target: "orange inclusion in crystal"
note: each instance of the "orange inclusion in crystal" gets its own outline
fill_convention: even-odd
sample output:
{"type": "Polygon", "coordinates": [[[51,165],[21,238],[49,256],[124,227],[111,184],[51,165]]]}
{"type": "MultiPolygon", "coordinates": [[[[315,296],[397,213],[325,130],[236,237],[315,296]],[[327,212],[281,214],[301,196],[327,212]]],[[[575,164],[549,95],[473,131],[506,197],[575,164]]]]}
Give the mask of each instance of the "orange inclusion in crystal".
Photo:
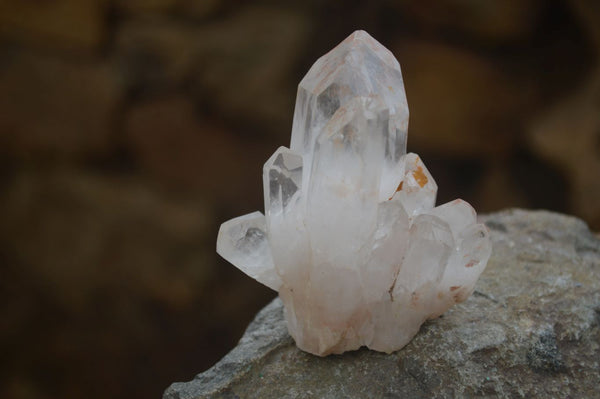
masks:
{"type": "MultiPolygon", "coordinates": [[[[402,190],[403,185],[403,181],[401,181],[398,186],[395,192],[394,191],[394,195],[395,193],[402,190]]],[[[393,198],[393,194],[392,196],[387,200],[391,200],[393,198]]]]}
{"type": "Polygon", "coordinates": [[[423,170],[421,166],[418,166],[416,171],[413,172],[413,176],[419,185],[420,187],[424,187],[427,183],[428,179],[423,170]]]}

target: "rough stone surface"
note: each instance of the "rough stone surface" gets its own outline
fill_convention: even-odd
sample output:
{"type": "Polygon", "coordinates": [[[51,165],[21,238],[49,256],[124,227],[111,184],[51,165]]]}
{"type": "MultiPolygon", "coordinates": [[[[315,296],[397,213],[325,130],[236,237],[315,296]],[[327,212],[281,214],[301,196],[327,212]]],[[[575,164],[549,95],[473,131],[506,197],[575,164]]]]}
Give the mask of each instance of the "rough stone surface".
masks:
{"type": "Polygon", "coordinates": [[[197,62],[190,76],[191,89],[198,101],[202,103],[208,102],[216,111],[228,116],[235,115],[237,120],[251,122],[262,121],[265,130],[271,132],[287,132],[289,127],[289,110],[293,109],[293,99],[289,94],[295,90],[294,69],[298,65],[301,54],[298,50],[308,43],[307,34],[312,21],[302,13],[292,13],[282,7],[244,6],[219,23],[204,25],[195,38],[194,52],[197,62]],[[267,102],[259,100],[269,98],[267,102]],[[255,24],[258,19],[261,23],[255,24]]]}
{"type": "Polygon", "coordinates": [[[240,191],[258,198],[262,191],[256,180],[249,179],[238,171],[250,165],[258,165],[264,161],[265,154],[271,151],[270,144],[258,139],[248,140],[235,136],[221,124],[196,112],[193,102],[183,96],[166,96],[132,107],[125,121],[124,135],[127,144],[139,162],[152,178],[170,188],[193,188],[204,193],[209,193],[221,203],[225,201],[229,203],[239,196],[240,191]],[[212,174],[197,172],[212,169],[215,165],[219,165],[218,169],[223,179],[215,180],[212,174]],[[237,147],[241,141],[245,143],[243,148],[237,147]],[[223,188],[222,180],[230,183],[223,188]],[[223,158],[229,161],[222,162],[223,158]]]}
{"type": "Polygon", "coordinates": [[[509,0],[493,2],[474,2],[458,0],[442,0],[434,2],[394,2],[390,5],[398,10],[398,14],[409,16],[410,20],[417,24],[426,31],[442,31],[446,33],[451,32],[462,37],[465,41],[476,37],[485,45],[495,45],[528,38],[534,33],[532,21],[537,21],[544,4],[539,0],[509,0]],[[476,19],[471,17],[477,15],[476,19]],[[447,17],[452,14],[452,18],[447,17]]]}
{"type": "Polygon", "coordinates": [[[594,225],[600,225],[600,210],[596,206],[600,200],[600,185],[597,180],[600,175],[600,114],[598,110],[598,100],[600,96],[600,68],[597,68],[592,77],[587,79],[581,87],[574,92],[572,96],[546,111],[532,126],[529,132],[528,137],[532,150],[541,157],[561,167],[568,177],[571,190],[570,201],[577,215],[584,218],[594,225]],[[577,158],[577,162],[572,161],[577,158]]]}
{"type": "Polygon", "coordinates": [[[45,157],[81,158],[85,155],[105,153],[115,148],[113,133],[115,123],[114,116],[123,96],[122,87],[113,79],[111,63],[107,62],[101,64],[84,61],[74,62],[32,51],[16,51],[4,57],[0,69],[0,136],[0,154],[10,156],[17,159],[30,159],[36,156],[45,157]]]}
{"type": "Polygon", "coordinates": [[[104,21],[104,16],[108,2],[101,0],[63,0],[41,1],[20,1],[0,0],[0,37],[13,38],[24,43],[47,47],[52,47],[62,49],[92,49],[98,46],[104,38],[107,28],[104,21]]]}
{"type": "Polygon", "coordinates": [[[392,45],[390,49],[401,61],[410,108],[409,148],[423,152],[427,151],[444,154],[448,152],[459,154],[464,157],[492,159],[510,152],[519,136],[514,127],[516,121],[531,103],[531,92],[526,85],[518,81],[507,71],[499,67],[494,61],[482,59],[457,46],[403,38],[392,45]],[[496,95],[493,108],[488,106],[480,100],[486,97],[489,90],[493,90],[496,95]],[[435,110],[436,118],[431,118],[432,110],[435,110]],[[428,94],[435,91],[435,95],[428,94]]]}
{"type": "Polygon", "coordinates": [[[212,368],[186,383],[175,383],[166,390],[163,399],[232,398],[258,397],[263,398],[327,398],[350,397],[354,398],[505,397],[596,397],[600,378],[600,240],[577,218],[544,211],[509,210],[480,217],[490,229],[494,249],[487,268],[477,284],[475,293],[467,301],[454,307],[439,318],[426,323],[414,339],[403,349],[389,355],[363,349],[345,354],[320,358],[298,350],[286,331],[281,301],[277,299],[262,310],[250,325],[236,348],[212,368]]]}

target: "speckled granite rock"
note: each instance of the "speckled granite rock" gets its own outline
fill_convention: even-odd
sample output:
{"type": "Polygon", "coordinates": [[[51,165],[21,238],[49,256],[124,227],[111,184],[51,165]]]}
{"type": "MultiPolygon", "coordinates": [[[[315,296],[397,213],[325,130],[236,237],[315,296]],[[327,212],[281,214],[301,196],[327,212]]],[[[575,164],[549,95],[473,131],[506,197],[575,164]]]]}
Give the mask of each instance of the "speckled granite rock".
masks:
{"type": "Polygon", "coordinates": [[[186,383],[175,383],[166,390],[163,399],[233,398],[340,398],[521,397],[597,397],[600,384],[600,240],[590,232],[585,224],[576,218],[543,211],[510,210],[480,217],[490,229],[494,247],[488,266],[477,284],[475,293],[465,302],[456,306],[437,319],[424,324],[415,338],[403,349],[390,355],[362,349],[342,355],[320,358],[298,350],[286,331],[281,303],[278,298],[262,310],[250,325],[237,347],[212,368],[186,383]]]}

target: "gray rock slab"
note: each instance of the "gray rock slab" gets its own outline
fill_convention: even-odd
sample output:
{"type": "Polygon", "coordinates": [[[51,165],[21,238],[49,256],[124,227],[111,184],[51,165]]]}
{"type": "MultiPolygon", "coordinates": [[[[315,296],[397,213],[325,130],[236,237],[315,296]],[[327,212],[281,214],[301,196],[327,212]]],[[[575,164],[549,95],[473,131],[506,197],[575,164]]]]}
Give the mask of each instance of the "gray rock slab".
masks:
{"type": "Polygon", "coordinates": [[[287,333],[281,301],[276,299],[259,312],[236,347],[212,368],[188,382],[172,384],[164,393],[164,399],[235,398],[390,398],[514,397],[583,398],[600,397],[600,241],[580,219],[545,211],[509,210],[481,216],[490,230],[493,243],[492,256],[472,296],[437,319],[426,322],[417,335],[406,347],[389,355],[365,349],[322,358],[299,351],[287,333]]]}

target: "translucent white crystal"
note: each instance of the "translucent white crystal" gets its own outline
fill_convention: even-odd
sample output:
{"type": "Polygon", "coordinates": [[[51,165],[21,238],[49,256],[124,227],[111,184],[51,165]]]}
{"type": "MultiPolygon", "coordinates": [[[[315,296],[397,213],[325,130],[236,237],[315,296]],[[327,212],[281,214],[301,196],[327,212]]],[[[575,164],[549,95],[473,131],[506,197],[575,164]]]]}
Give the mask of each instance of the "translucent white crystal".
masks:
{"type": "Polygon", "coordinates": [[[282,282],[275,270],[269,245],[267,238],[267,232],[265,218],[259,211],[232,219],[222,224],[217,239],[217,252],[223,256],[231,263],[245,273],[271,288],[275,290],[278,290],[282,282]]]}
{"type": "Polygon", "coordinates": [[[325,126],[331,122],[333,117],[346,103],[359,97],[376,98],[387,108],[388,117],[377,121],[378,126],[373,128],[381,129],[382,135],[378,140],[383,140],[384,156],[378,159],[382,182],[381,189],[384,200],[391,195],[399,182],[401,174],[397,173],[401,157],[406,151],[406,143],[409,112],[399,63],[390,51],[384,47],[364,31],[356,31],[335,48],[316,62],[299,84],[294,115],[290,148],[303,156],[306,167],[304,171],[305,181],[310,176],[315,145],[325,126]]]}
{"type": "Polygon", "coordinates": [[[216,252],[250,276],[279,292],[285,306],[289,332],[301,349],[319,355],[345,352],[365,345],[374,350],[392,352],[406,345],[426,319],[438,316],[454,304],[469,297],[492,251],[486,227],[477,223],[475,210],[463,200],[457,200],[435,207],[437,185],[418,155],[406,152],[408,108],[399,64],[390,52],[364,31],[357,31],[316,62],[299,85],[290,148],[280,147],[265,164],[263,172],[265,216],[257,212],[230,220],[220,227],[216,252]]]}

